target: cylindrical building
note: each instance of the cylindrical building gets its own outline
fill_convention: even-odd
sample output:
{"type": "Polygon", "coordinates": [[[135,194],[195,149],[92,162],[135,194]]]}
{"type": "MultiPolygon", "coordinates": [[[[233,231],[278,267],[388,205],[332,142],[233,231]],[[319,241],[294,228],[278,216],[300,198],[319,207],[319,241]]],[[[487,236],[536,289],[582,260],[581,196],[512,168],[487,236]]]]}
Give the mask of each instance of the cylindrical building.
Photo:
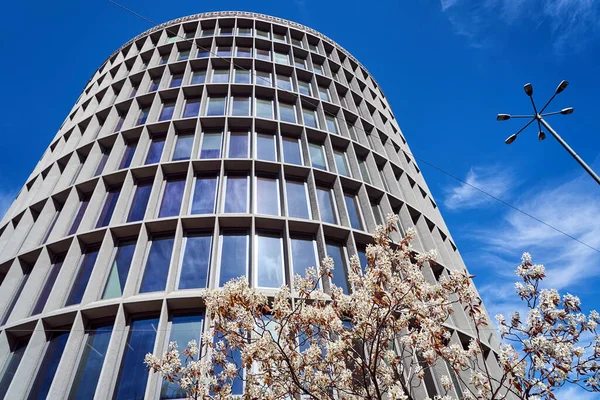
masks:
{"type": "MultiPolygon", "coordinates": [[[[418,233],[417,250],[436,248],[440,252],[439,265],[427,272],[432,280],[464,265],[383,92],[363,66],[335,42],[310,28],[282,19],[246,12],[220,12],[195,15],[165,23],[141,34],[113,53],[96,71],[0,225],[0,399],[136,399],[179,398],[175,387],[161,383],[159,375],[148,376],[142,361],[147,352],[161,353],[171,339],[185,344],[206,328],[200,295],[235,277],[246,276],[252,286],[270,293],[329,254],[336,261],[335,283],[350,291],[343,269],[353,253],[363,257],[370,235],[387,214],[399,214],[399,231],[414,225],[418,233]]],[[[472,330],[463,311],[458,307],[451,320],[454,341],[468,343],[472,330]]],[[[422,396],[440,394],[439,377],[449,372],[441,366],[425,376],[422,396]]],[[[494,350],[498,341],[492,334],[485,345],[494,350]]],[[[493,350],[484,355],[494,365],[493,350]]]]}

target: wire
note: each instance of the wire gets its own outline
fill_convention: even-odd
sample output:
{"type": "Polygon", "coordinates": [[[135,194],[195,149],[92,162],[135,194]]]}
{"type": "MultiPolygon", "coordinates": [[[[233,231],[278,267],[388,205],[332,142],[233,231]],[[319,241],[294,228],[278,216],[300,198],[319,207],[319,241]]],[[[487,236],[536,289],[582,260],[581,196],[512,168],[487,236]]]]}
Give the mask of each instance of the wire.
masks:
{"type": "MultiPolygon", "coordinates": [[[[439,167],[419,157],[408,151],[408,154],[444,174],[482,193],[512,209],[513,209],[554,230],[555,231],[568,237],[596,252],[600,253],[600,250],[561,230],[522,210],[515,206],[461,179],[439,167]]],[[[256,78],[262,79],[271,86],[272,82],[261,76],[259,76],[253,71],[238,65],[229,58],[223,57],[190,39],[182,36],[166,27],[165,29],[168,33],[193,44],[205,51],[216,57],[224,60],[235,67],[250,73],[256,78]]],[[[120,4],[113,0],[107,0],[107,1],[124,10],[156,26],[158,23],[120,4]]],[[[364,128],[357,126],[353,123],[351,124],[345,119],[341,115],[337,115],[323,108],[324,113],[339,119],[348,125],[352,125],[354,128],[364,132],[365,134],[370,135],[364,128]]],[[[304,102],[309,104],[315,108],[318,108],[318,103],[313,103],[308,99],[304,99],[304,102]]],[[[280,90],[296,95],[296,92],[276,87],[280,90]]]]}

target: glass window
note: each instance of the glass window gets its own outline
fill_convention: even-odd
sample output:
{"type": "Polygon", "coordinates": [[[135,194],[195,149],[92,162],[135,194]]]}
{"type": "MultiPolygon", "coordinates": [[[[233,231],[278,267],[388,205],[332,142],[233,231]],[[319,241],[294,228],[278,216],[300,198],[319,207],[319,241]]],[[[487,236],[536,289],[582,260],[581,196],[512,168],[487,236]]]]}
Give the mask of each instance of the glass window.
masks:
{"type": "Polygon", "coordinates": [[[371,182],[366,163],[366,161],[364,158],[358,157],[358,161],[363,181],[367,183],[371,184],[371,182]]]}
{"type": "Polygon", "coordinates": [[[329,90],[328,88],[319,87],[319,96],[321,100],[327,101],[331,101],[330,97],[329,90]]]}
{"type": "Polygon", "coordinates": [[[239,57],[252,57],[252,49],[249,47],[244,47],[238,46],[236,49],[236,56],[239,57]]]}
{"type": "Polygon", "coordinates": [[[389,187],[387,181],[385,174],[383,170],[383,166],[382,165],[381,169],[378,169],[384,188],[387,192],[391,192],[389,187]]]}
{"type": "Polygon", "coordinates": [[[327,166],[325,158],[325,154],[323,145],[314,143],[309,143],[309,149],[311,160],[311,165],[315,168],[321,169],[323,170],[327,170],[327,166]]]}
{"type": "Polygon", "coordinates": [[[175,108],[175,103],[174,101],[170,101],[163,104],[163,105],[160,116],[159,117],[159,121],[163,121],[172,119],[174,110],[175,108]]]}
{"type": "Polygon", "coordinates": [[[203,135],[202,145],[200,153],[200,159],[215,158],[219,158],[221,154],[222,131],[218,130],[206,130],[203,135]]]}
{"type": "Polygon", "coordinates": [[[151,82],[149,90],[149,92],[153,92],[158,90],[160,85],[161,78],[159,76],[158,78],[154,78],[151,82]]]}
{"type": "Polygon", "coordinates": [[[264,133],[257,133],[256,138],[256,158],[261,160],[272,161],[277,161],[276,146],[276,139],[274,134],[264,133]]]}
{"type": "Polygon", "coordinates": [[[122,159],[119,166],[119,170],[120,169],[130,168],[129,167],[133,158],[137,145],[137,141],[131,141],[126,144],[126,146],[122,159]]]}
{"type": "Polygon", "coordinates": [[[248,204],[249,200],[248,195],[248,176],[227,176],[225,182],[226,187],[225,190],[225,196],[224,213],[248,213],[248,204]]]}
{"type": "Polygon", "coordinates": [[[304,123],[307,127],[319,128],[316,112],[316,110],[308,109],[303,107],[303,111],[304,123]]]}
{"type": "Polygon", "coordinates": [[[83,296],[93,270],[99,251],[99,246],[94,246],[85,250],[76,276],[67,299],[65,306],[68,306],[81,303],[83,296]]]}
{"type": "Polygon", "coordinates": [[[23,291],[24,287],[28,280],[30,276],[31,268],[30,266],[23,266],[23,275],[20,281],[17,289],[13,296],[12,296],[7,308],[1,320],[0,325],[5,325],[16,304],[17,301],[20,297],[23,291]]]}
{"type": "Polygon", "coordinates": [[[267,61],[271,61],[271,54],[270,50],[266,49],[256,48],[256,58],[259,59],[267,61]]]}
{"type": "Polygon", "coordinates": [[[290,64],[289,58],[288,54],[280,53],[276,51],[274,53],[274,60],[276,63],[280,63],[288,65],[290,64]]]}
{"type": "Polygon", "coordinates": [[[74,217],[72,224],[68,232],[68,236],[74,234],[78,229],[87,209],[91,197],[91,193],[89,194],[84,194],[81,199],[80,202],[77,213],[74,217]]]}
{"type": "Polygon", "coordinates": [[[197,54],[197,58],[206,58],[210,57],[211,53],[208,49],[201,47],[200,46],[197,54]]]}
{"type": "Polygon", "coordinates": [[[181,73],[179,74],[177,74],[173,75],[170,83],[170,87],[172,88],[181,86],[183,79],[183,74],[181,73]]]}
{"type": "Polygon", "coordinates": [[[328,115],[325,116],[327,129],[329,132],[337,134],[338,132],[337,125],[337,121],[335,117],[328,115]]]}
{"type": "Polygon", "coordinates": [[[294,57],[294,62],[295,66],[299,68],[306,69],[306,60],[302,58],[298,57],[294,57]]]}
{"type": "Polygon", "coordinates": [[[231,109],[230,111],[232,116],[250,116],[250,98],[245,96],[244,97],[240,96],[233,96],[231,99],[231,109]]]}
{"type": "Polygon", "coordinates": [[[147,205],[150,195],[152,189],[153,177],[148,179],[144,179],[137,182],[135,193],[132,202],[127,221],[128,222],[140,221],[143,220],[146,210],[147,205]]]}
{"type": "Polygon", "coordinates": [[[69,336],[70,329],[62,328],[65,330],[59,330],[55,332],[51,333],[47,344],[44,356],[37,372],[37,374],[29,393],[28,400],[45,400],[47,396],[53,380],[69,336]]]}
{"type": "Polygon", "coordinates": [[[230,131],[229,136],[229,147],[228,158],[249,158],[249,131],[230,131]]]}
{"type": "Polygon", "coordinates": [[[99,162],[95,172],[94,171],[94,176],[96,176],[100,175],[103,171],[109,157],[110,153],[110,149],[102,149],[102,154],[99,162]]]}
{"type": "Polygon", "coordinates": [[[145,165],[150,164],[157,163],[160,161],[164,147],[166,138],[166,137],[162,135],[160,136],[152,136],[150,146],[145,162],[145,165]]]}
{"type": "Polygon", "coordinates": [[[124,348],[125,353],[122,360],[118,376],[113,400],[123,400],[140,399],[144,397],[146,387],[149,374],[143,361],[146,354],[153,352],[156,333],[158,328],[159,318],[138,318],[132,320],[129,326],[129,332],[126,344],[124,348]]]}
{"type": "Polygon", "coordinates": [[[337,223],[337,216],[336,216],[334,200],[332,190],[328,188],[322,187],[317,187],[317,197],[321,219],[324,222],[335,224],[337,223]]]}
{"type": "Polygon", "coordinates": [[[277,80],[277,87],[284,90],[292,91],[293,89],[291,79],[291,77],[285,75],[277,74],[276,78],[277,80]]]}
{"type": "Polygon", "coordinates": [[[248,27],[239,27],[238,30],[238,35],[241,36],[252,36],[252,28],[248,27]]]}
{"type": "Polygon", "coordinates": [[[183,246],[183,256],[179,280],[178,289],[206,288],[208,283],[211,252],[212,235],[208,234],[197,235],[193,234],[185,236],[183,246]]]}
{"type": "Polygon", "coordinates": [[[256,177],[256,212],[260,214],[276,215],[276,216],[280,215],[279,185],[277,178],[260,177],[256,177]]]}
{"type": "Polygon", "coordinates": [[[298,92],[301,94],[305,95],[312,96],[312,91],[310,82],[307,82],[302,80],[298,80],[298,92]]]}
{"type": "Polygon", "coordinates": [[[209,177],[197,176],[195,182],[193,199],[192,201],[191,214],[211,214],[215,212],[217,181],[217,177],[209,177]]]}
{"type": "Polygon", "coordinates": [[[356,134],[354,125],[350,124],[347,124],[347,126],[350,136],[354,141],[358,141],[356,134]]]}
{"type": "Polygon", "coordinates": [[[366,254],[366,250],[364,246],[359,246],[358,248],[357,255],[359,259],[362,272],[363,272],[364,275],[366,268],[369,264],[366,254]]]}
{"type": "Polygon", "coordinates": [[[65,253],[54,256],[53,263],[47,276],[44,285],[38,298],[36,302],[31,315],[36,315],[42,312],[44,308],[50,293],[61,269],[65,258],[65,253]]]}
{"type": "Polygon", "coordinates": [[[326,251],[327,255],[333,259],[334,263],[333,277],[331,279],[331,283],[335,284],[338,287],[342,288],[345,293],[348,293],[348,287],[346,277],[346,263],[345,248],[340,244],[332,242],[326,242],[326,251]]]}
{"type": "Polygon", "coordinates": [[[310,50],[314,52],[319,53],[317,45],[310,43],[309,42],[308,46],[310,50]]]}
{"type": "Polygon", "coordinates": [[[121,186],[116,186],[109,188],[107,194],[105,198],[104,204],[97,222],[96,224],[96,228],[107,226],[110,222],[115,208],[120,195],[121,190],[121,186]]]}
{"type": "Polygon", "coordinates": [[[337,169],[339,174],[349,177],[351,177],[350,170],[348,164],[347,156],[345,152],[343,151],[338,150],[334,150],[334,156],[336,164],[337,169]]]}
{"type": "Polygon", "coordinates": [[[184,34],[185,39],[190,39],[194,38],[195,34],[195,30],[191,31],[186,31],[184,34]]]}
{"type": "Polygon", "coordinates": [[[278,236],[263,234],[256,234],[257,250],[257,287],[278,288],[284,284],[284,271],[282,238],[278,236]]]}
{"type": "Polygon", "coordinates": [[[147,258],[142,281],[139,292],[142,293],[160,291],[164,291],[165,289],[170,263],[174,240],[173,236],[152,237],[149,252],[147,258]]]}
{"type": "Polygon", "coordinates": [[[271,87],[272,85],[271,74],[272,73],[258,70],[256,72],[256,84],[259,85],[271,87]]]}
{"type": "Polygon", "coordinates": [[[283,153],[284,162],[299,165],[303,165],[301,152],[300,145],[300,138],[295,138],[283,136],[285,137],[282,137],[283,153]]]}
{"type": "Polygon", "coordinates": [[[256,35],[257,37],[261,37],[269,39],[270,37],[270,32],[265,30],[259,29],[256,30],[256,35]]]}
{"type": "Polygon", "coordinates": [[[169,54],[162,54],[159,63],[161,65],[167,64],[169,59],[169,54]]]}
{"type": "Polygon", "coordinates": [[[384,220],[383,216],[379,202],[374,199],[370,199],[370,203],[374,218],[377,225],[384,225],[384,220]]]}
{"type": "Polygon", "coordinates": [[[287,43],[287,38],[285,34],[286,33],[281,33],[273,32],[273,40],[276,41],[280,42],[287,43]]]}
{"type": "Polygon", "coordinates": [[[215,69],[214,71],[213,69],[212,79],[211,83],[228,83],[229,81],[229,69],[215,69]]]}
{"type": "MultiPolygon", "coordinates": [[[[171,329],[169,338],[169,342],[175,342],[178,344],[180,351],[185,348],[190,341],[195,340],[199,347],[201,347],[201,339],[203,320],[203,314],[191,314],[189,315],[176,315],[171,317],[171,329]]],[[[160,399],[182,399],[187,397],[185,390],[182,389],[176,381],[172,383],[163,379],[161,388],[160,399]]],[[[185,358],[182,354],[180,358],[182,365],[185,365],[185,358]]]]}
{"type": "MultiPolygon", "coordinates": [[[[190,54],[190,50],[182,50],[181,52],[180,50],[178,57],[178,61],[188,60],[190,54]]],[[[193,34],[192,32],[192,36],[193,38],[193,34]]]]}
{"type": "Polygon", "coordinates": [[[48,227],[42,239],[41,244],[45,244],[47,241],[55,226],[59,216],[62,209],[62,205],[56,204],[55,205],[56,209],[53,217],[51,222],[48,227]]]}
{"type": "Polygon", "coordinates": [[[173,43],[177,41],[178,39],[179,38],[175,35],[173,36],[168,36],[167,39],[167,43],[173,43]]]}
{"type": "Polygon", "coordinates": [[[303,47],[302,39],[300,39],[292,37],[291,40],[292,44],[296,46],[303,47]]]}
{"type": "Polygon", "coordinates": [[[256,115],[257,117],[273,119],[274,118],[273,113],[273,100],[271,99],[263,99],[257,98],[256,101],[256,115]]]}
{"type": "Polygon", "coordinates": [[[142,125],[146,123],[149,113],[150,109],[150,106],[144,106],[144,107],[140,109],[140,111],[136,125],[142,125]]]}
{"type": "Polygon", "coordinates": [[[176,143],[172,159],[173,161],[184,160],[190,159],[194,140],[194,133],[181,134],[181,133],[177,135],[176,143]]]}
{"type": "Polygon", "coordinates": [[[237,68],[235,69],[234,70],[234,81],[235,83],[248,84],[252,83],[251,80],[251,71],[237,68]]]}
{"type": "Polygon", "coordinates": [[[123,125],[125,118],[123,115],[119,115],[113,131],[113,133],[120,131],[123,125]]]}
{"type": "Polygon", "coordinates": [[[279,117],[281,121],[283,121],[292,123],[296,123],[296,116],[295,105],[293,104],[289,104],[281,102],[279,102],[279,117]]]}
{"type": "Polygon", "coordinates": [[[136,246],[136,239],[132,240],[124,241],[119,242],[116,251],[111,267],[102,298],[107,299],[121,297],[123,294],[129,271],[136,246]]]}
{"type": "Polygon", "coordinates": [[[96,324],[85,330],[87,337],[83,348],[83,352],[77,370],[68,398],[71,400],[78,400],[93,399],[110,341],[113,328],[112,322],[111,323],[96,324]]]}
{"type": "Polygon", "coordinates": [[[217,49],[217,55],[220,57],[230,57],[232,54],[231,46],[218,46],[217,49]]]}
{"type": "Polygon", "coordinates": [[[306,237],[291,237],[291,259],[293,274],[305,277],[307,269],[311,267],[317,267],[317,255],[315,242],[312,238],[306,237]]]}
{"type": "Polygon", "coordinates": [[[226,97],[209,97],[206,112],[206,116],[221,116],[225,115],[226,97]]]}
{"type": "Polygon", "coordinates": [[[199,113],[201,101],[200,98],[188,98],[185,103],[184,112],[183,110],[182,118],[188,118],[197,117],[199,113]]]}
{"type": "Polygon", "coordinates": [[[202,84],[205,83],[206,77],[206,71],[202,70],[204,71],[193,71],[190,84],[194,85],[198,84],[202,84]]]}
{"type": "Polygon", "coordinates": [[[210,29],[202,29],[201,32],[201,36],[204,37],[209,37],[214,35],[214,28],[210,29]]]}
{"type": "Polygon", "coordinates": [[[231,27],[220,27],[220,35],[225,36],[229,36],[233,35],[233,28],[231,27]]]}
{"type": "Polygon", "coordinates": [[[18,339],[11,347],[11,351],[6,360],[4,369],[0,377],[0,400],[4,399],[7,392],[23,357],[25,351],[30,337],[24,337],[18,339]]]}
{"type": "Polygon", "coordinates": [[[165,185],[162,199],[159,214],[159,218],[179,215],[186,182],[185,176],[179,176],[175,177],[168,177],[165,183],[165,185]]]}
{"type": "Polygon", "coordinates": [[[356,196],[352,194],[345,193],[344,196],[345,202],[349,217],[351,226],[353,228],[362,230],[363,228],[361,219],[358,205],[356,196]]]}
{"type": "Polygon", "coordinates": [[[323,66],[321,64],[315,63],[314,62],[313,67],[315,72],[322,75],[324,74],[323,70],[323,66]]]}
{"type": "Polygon", "coordinates": [[[311,217],[307,194],[308,194],[306,183],[302,181],[286,180],[287,207],[289,217],[304,218],[310,219],[311,217]]]}
{"type": "Polygon", "coordinates": [[[221,236],[220,272],[219,282],[219,286],[223,286],[232,279],[247,276],[248,260],[248,233],[225,232],[221,236]]]}

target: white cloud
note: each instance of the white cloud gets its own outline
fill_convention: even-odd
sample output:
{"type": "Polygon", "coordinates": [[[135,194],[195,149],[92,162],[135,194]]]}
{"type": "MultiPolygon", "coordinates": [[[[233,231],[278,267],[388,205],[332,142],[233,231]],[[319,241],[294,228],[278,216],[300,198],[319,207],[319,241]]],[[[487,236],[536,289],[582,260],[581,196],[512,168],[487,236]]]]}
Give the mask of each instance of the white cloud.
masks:
{"type": "Polygon", "coordinates": [[[505,193],[515,185],[508,171],[500,167],[474,167],[469,170],[465,179],[466,184],[462,183],[445,189],[445,194],[444,205],[452,210],[474,208],[482,207],[495,200],[473,187],[473,185],[494,196],[498,197],[505,193]]]}
{"type": "Polygon", "coordinates": [[[559,390],[556,394],[557,396],[557,400],[570,400],[574,399],[583,400],[594,400],[594,399],[598,400],[599,396],[598,393],[592,393],[588,392],[583,389],[573,385],[571,385],[559,390]]]}

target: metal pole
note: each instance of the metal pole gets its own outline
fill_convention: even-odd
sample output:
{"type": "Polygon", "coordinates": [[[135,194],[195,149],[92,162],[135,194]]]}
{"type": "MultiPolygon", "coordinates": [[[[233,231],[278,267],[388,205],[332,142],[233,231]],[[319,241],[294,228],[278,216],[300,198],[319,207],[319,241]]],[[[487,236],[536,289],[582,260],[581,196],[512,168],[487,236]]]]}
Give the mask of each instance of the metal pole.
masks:
{"type": "Polygon", "coordinates": [[[540,114],[537,114],[536,117],[541,123],[572,156],[592,177],[600,185],[600,178],[577,154],[561,137],[542,117],[540,114]]]}

